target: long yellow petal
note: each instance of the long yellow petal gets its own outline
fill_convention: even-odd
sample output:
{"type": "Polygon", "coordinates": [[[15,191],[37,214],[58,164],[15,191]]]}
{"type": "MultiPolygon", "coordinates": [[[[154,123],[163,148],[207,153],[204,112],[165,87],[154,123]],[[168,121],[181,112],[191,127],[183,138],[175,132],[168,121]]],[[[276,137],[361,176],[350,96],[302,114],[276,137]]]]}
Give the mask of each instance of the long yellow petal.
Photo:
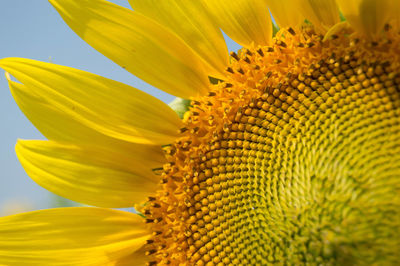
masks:
{"type": "Polygon", "coordinates": [[[124,141],[120,141],[102,134],[95,130],[86,126],[65,113],[62,109],[58,109],[50,104],[44,97],[39,94],[35,93],[34,89],[30,89],[20,83],[11,80],[9,73],[6,74],[11,92],[16,102],[21,110],[37,129],[47,138],[53,140],[67,141],[77,143],[111,143],[112,146],[117,142],[125,143],[124,141]]]}
{"type": "Polygon", "coordinates": [[[133,74],[152,85],[164,91],[180,97],[186,98],[205,93],[208,88],[208,78],[203,61],[179,38],[165,27],[138,13],[103,0],[50,0],[51,4],[55,7],[67,24],[83,39],[94,48],[133,74]]]}
{"type": "MultiPolygon", "coordinates": [[[[105,168],[117,169],[117,174],[121,171],[135,173],[132,180],[126,178],[130,177],[125,174],[113,176],[99,184],[97,180],[96,171],[102,171],[100,167],[95,168],[85,167],[88,172],[87,177],[92,178],[81,180],[80,172],[72,171],[75,175],[55,173],[56,178],[49,174],[40,175],[35,171],[28,171],[33,168],[25,168],[33,179],[42,186],[55,193],[74,200],[88,204],[106,207],[116,207],[129,206],[144,200],[148,193],[152,192],[158,180],[151,169],[159,167],[165,163],[165,158],[160,147],[153,145],[144,145],[122,141],[108,137],[79,123],[47,103],[45,98],[41,98],[22,84],[9,80],[10,87],[13,95],[21,109],[33,123],[47,138],[64,142],[72,142],[83,147],[65,147],[66,152],[75,152],[77,156],[81,155],[82,158],[77,160],[85,162],[90,158],[91,163],[96,163],[105,168]],[[123,177],[129,184],[125,186],[113,187],[114,183],[109,186],[107,182],[123,177]],[[148,189],[141,190],[133,195],[131,190],[136,184],[136,191],[143,183],[148,183],[148,189]],[[146,180],[142,181],[140,177],[152,178],[153,182],[146,180]],[[114,191],[118,188],[122,191],[114,191]]],[[[47,142],[37,142],[39,146],[43,143],[44,147],[47,142]]],[[[110,169],[103,173],[112,174],[110,169]]],[[[49,169],[53,169],[55,165],[50,165],[49,169]]],[[[62,152],[62,145],[58,149],[62,152]]]]}
{"type": "Polygon", "coordinates": [[[291,0],[265,0],[278,26],[282,28],[285,27],[295,27],[302,23],[304,21],[304,17],[298,9],[294,8],[291,0]]]}
{"type": "Polygon", "coordinates": [[[331,27],[340,22],[339,10],[335,0],[294,0],[291,8],[295,10],[299,10],[306,19],[313,23],[318,29],[324,33],[326,33],[331,27]]]}
{"type": "Polygon", "coordinates": [[[181,126],[181,121],[174,111],[161,101],[141,91],[127,85],[92,74],[71,68],[32,60],[16,58],[8,58],[0,60],[0,66],[38,95],[44,98],[53,106],[72,118],[89,127],[109,136],[131,142],[150,144],[167,144],[174,140],[177,134],[177,129],[181,126]]]}
{"type": "Polygon", "coordinates": [[[93,265],[117,265],[143,246],[149,237],[149,233],[145,228],[141,217],[132,213],[108,209],[82,207],[78,208],[66,208],[42,210],[0,218],[0,265],[78,265],[84,266],[93,265]]]}
{"type": "Polygon", "coordinates": [[[10,88],[15,100],[23,112],[27,117],[46,138],[57,141],[67,143],[73,143],[79,145],[83,144],[88,145],[101,146],[105,149],[112,150],[124,156],[117,161],[132,171],[141,168],[146,169],[145,176],[151,176],[151,169],[158,167],[166,162],[161,147],[156,145],[131,143],[104,135],[97,131],[90,128],[69,116],[61,109],[58,109],[51,105],[46,99],[35,93],[34,89],[28,89],[25,85],[9,80],[10,88]]]}
{"type": "Polygon", "coordinates": [[[147,255],[146,254],[146,248],[145,246],[140,249],[136,251],[129,256],[128,256],[121,260],[119,260],[116,266],[149,266],[149,264],[152,260],[152,257],[147,255]]]}
{"type": "Polygon", "coordinates": [[[253,42],[257,45],[266,45],[271,42],[272,34],[272,24],[269,12],[266,4],[264,0],[237,0],[233,1],[217,0],[203,0],[209,10],[214,16],[214,18],[225,33],[238,43],[244,46],[251,46],[253,42]]]}
{"type": "Polygon", "coordinates": [[[97,146],[64,144],[48,141],[23,141],[19,140],[16,146],[16,152],[19,159],[26,172],[33,180],[46,189],[59,195],[81,203],[102,207],[110,207],[115,208],[130,207],[143,202],[150,195],[156,191],[159,181],[151,171],[142,165],[144,154],[133,156],[132,161],[129,160],[130,155],[125,155],[111,149],[97,146]]]}
{"type": "Polygon", "coordinates": [[[362,34],[372,37],[376,35],[383,30],[384,24],[388,22],[392,15],[394,9],[396,12],[400,12],[396,8],[396,0],[336,0],[339,6],[346,19],[351,25],[357,31],[362,34]]]}
{"type": "Polygon", "coordinates": [[[129,0],[130,3],[134,10],[141,13],[167,27],[185,41],[186,44],[194,50],[199,56],[205,60],[206,64],[210,66],[210,75],[224,79],[224,71],[228,63],[228,51],[222,33],[214,22],[205,8],[201,1],[173,0],[129,0]]]}

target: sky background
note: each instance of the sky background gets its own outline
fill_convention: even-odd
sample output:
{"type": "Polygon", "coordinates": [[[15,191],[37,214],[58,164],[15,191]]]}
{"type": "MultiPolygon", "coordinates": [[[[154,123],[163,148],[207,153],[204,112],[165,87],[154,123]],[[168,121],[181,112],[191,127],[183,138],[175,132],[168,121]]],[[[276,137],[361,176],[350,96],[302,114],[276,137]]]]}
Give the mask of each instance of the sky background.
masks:
{"type": "MultiPolygon", "coordinates": [[[[0,58],[11,57],[22,57],[69,66],[90,72],[125,83],[142,90],[168,103],[172,101],[173,97],[141,81],[108,59],[92,48],[70,30],[52,6],[45,0],[13,0],[11,1],[2,1],[0,11],[0,58]]],[[[42,135],[35,129],[18,108],[11,95],[2,69],[0,69],[0,196],[0,216],[11,209],[17,210],[18,205],[22,205],[22,209],[33,210],[52,207],[54,199],[49,192],[39,186],[27,176],[16,157],[14,147],[17,139],[45,139],[42,135]]],[[[113,0],[113,2],[122,6],[129,7],[127,0],[113,0]]],[[[236,50],[240,47],[228,39],[228,46],[230,50],[236,50]]]]}

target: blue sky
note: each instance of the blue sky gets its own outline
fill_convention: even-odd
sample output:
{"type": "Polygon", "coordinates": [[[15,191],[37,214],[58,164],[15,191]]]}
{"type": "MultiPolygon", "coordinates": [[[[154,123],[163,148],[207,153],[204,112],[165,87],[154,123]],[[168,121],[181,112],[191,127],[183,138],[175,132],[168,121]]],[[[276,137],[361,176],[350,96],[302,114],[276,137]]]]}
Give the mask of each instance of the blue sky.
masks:
{"type": "MultiPolygon", "coordinates": [[[[142,90],[166,102],[170,102],[173,97],[146,84],[121,68],[92,48],[72,32],[59,16],[52,6],[45,0],[28,1],[24,0],[15,0],[11,1],[3,1],[0,10],[0,58],[9,57],[21,57],[39,60],[77,68],[120,81],[142,90]]],[[[0,139],[0,210],[4,204],[17,201],[30,204],[33,209],[46,208],[50,206],[51,197],[49,193],[35,183],[27,176],[17,160],[14,150],[14,146],[18,138],[25,139],[43,139],[43,137],[24,116],[12,98],[6,81],[4,77],[4,71],[0,70],[0,120],[1,126],[0,139]]],[[[114,0],[113,2],[129,8],[127,0],[114,0]]],[[[230,49],[238,49],[237,45],[230,41],[228,44],[230,49]]]]}

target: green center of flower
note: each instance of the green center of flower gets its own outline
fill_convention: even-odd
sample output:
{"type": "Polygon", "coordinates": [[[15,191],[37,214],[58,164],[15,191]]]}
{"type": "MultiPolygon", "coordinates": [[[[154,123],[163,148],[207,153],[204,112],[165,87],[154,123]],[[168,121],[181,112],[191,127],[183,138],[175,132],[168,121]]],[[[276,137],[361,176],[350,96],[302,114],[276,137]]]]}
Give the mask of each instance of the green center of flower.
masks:
{"type": "Polygon", "coordinates": [[[330,264],[356,262],[374,263],[398,259],[400,216],[400,102],[399,85],[394,82],[394,73],[385,73],[381,63],[377,62],[375,67],[350,62],[342,64],[338,69],[333,61],[319,67],[313,76],[303,76],[293,80],[291,85],[280,89],[268,96],[266,94],[236,115],[234,122],[218,142],[213,143],[199,168],[205,168],[192,188],[193,204],[189,209],[192,232],[188,240],[193,248],[195,261],[258,265],[287,261],[291,266],[303,263],[330,264]],[[334,76],[332,70],[342,72],[334,76]]]}
{"type": "MultiPolygon", "coordinates": [[[[399,262],[400,233],[400,71],[396,58],[390,61],[376,51],[370,59],[351,51],[354,40],[342,35],[338,40],[316,43],[317,35],[312,35],[303,42],[299,41],[295,32],[288,31],[285,42],[277,38],[275,47],[265,47],[232,55],[235,62],[228,69],[232,80],[220,84],[210,95],[192,103],[193,107],[186,117],[187,126],[182,130],[184,135],[168,152],[171,163],[165,166],[164,189],[152,202],[146,213],[152,217],[155,240],[149,246],[149,252],[160,264],[187,261],[197,265],[264,265],[282,263],[292,265],[310,264],[335,265],[340,263],[353,264],[385,264],[399,262]],[[296,73],[299,53],[311,64],[296,73]],[[335,48],[335,42],[339,42],[341,47],[335,48]],[[276,63],[271,66],[264,61],[276,63]]],[[[365,41],[365,47],[371,46],[365,41]]]]}

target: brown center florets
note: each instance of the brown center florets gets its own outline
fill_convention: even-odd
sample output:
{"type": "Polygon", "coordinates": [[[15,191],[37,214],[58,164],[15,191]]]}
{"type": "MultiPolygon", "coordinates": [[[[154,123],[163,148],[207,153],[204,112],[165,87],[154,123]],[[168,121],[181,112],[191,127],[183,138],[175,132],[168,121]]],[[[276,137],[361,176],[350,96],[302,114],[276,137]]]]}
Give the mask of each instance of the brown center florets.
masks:
{"type": "Polygon", "coordinates": [[[181,138],[164,149],[169,162],[162,172],[162,190],[150,199],[143,211],[153,232],[153,238],[148,241],[147,253],[151,258],[150,264],[195,265],[263,265],[276,263],[333,265],[341,262],[364,263],[394,263],[400,259],[400,103],[399,34],[390,29],[381,41],[373,42],[340,32],[324,41],[309,28],[297,31],[292,29],[280,30],[271,47],[257,47],[232,53],[226,79],[211,87],[208,96],[192,99],[190,110],[184,116],[185,127],[181,129],[181,138]]]}

